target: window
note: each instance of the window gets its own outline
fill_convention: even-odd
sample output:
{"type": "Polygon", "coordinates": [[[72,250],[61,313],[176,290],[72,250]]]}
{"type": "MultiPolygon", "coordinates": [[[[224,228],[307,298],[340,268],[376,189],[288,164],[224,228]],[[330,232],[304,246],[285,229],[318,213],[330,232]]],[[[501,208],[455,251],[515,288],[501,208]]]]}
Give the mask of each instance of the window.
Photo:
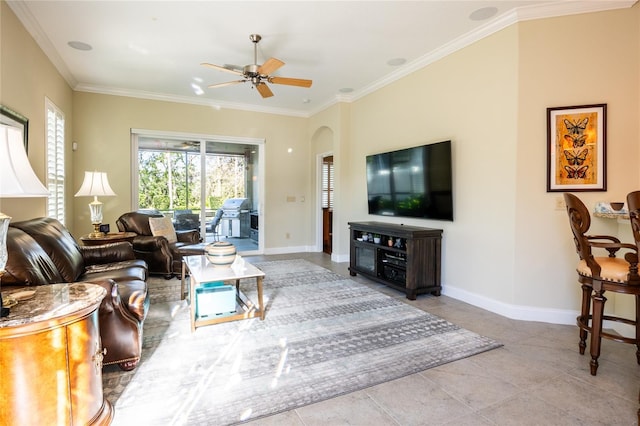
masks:
{"type": "Polygon", "coordinates": [[[333,209],[333,200],[334,196],[333,192],[334,188],[334,175],[333,156],[323,158],[322,167],[322,208],[327,208],[331,210],[333,209]]]}
{"type": "Polygon", "coordinates": [[[47,124],[47,186],[50,193],[48,200],[47,213],[49,217],[55,218],[64,223],[65,215],[65,210],[64,189],[65,185],[64,134],[65,120],[63,112],[54,104],[46,98],[47,124]]]}

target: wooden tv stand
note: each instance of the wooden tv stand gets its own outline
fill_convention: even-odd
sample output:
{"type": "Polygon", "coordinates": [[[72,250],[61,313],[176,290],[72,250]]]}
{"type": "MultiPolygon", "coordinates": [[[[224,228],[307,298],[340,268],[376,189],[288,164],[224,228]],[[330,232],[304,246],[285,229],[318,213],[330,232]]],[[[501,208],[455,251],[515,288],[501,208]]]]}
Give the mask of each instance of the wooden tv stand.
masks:
{"type": "Polygon", "coordinates": [[[359,273],[364,276],[385,284],[406,293],[406,297],[411,300],[415,300],[418,294],[430,293],[437,296],[441,295],[441,248],[442,230],[405,225],[392,224],[372,221],[373,222],[349,222],[350,230],[350,275],[354,276],[359,273]],[[379,235],[381,240],[378,244],[367,238],[371,236],[379,235]],[[392,241],[391,246],[388,239],[392,241]]]}

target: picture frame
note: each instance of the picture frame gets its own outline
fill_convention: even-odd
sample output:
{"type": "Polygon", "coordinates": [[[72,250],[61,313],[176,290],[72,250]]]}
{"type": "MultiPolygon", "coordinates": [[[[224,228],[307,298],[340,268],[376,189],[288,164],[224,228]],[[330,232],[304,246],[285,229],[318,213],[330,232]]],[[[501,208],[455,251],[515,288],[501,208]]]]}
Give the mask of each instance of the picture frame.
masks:
{"type": "Polygon", "coordinates": [[[606,128],[607,122],[606,118],[607,104],[585,105],[547,108],[547,192],[606,191],[607,178],[606,173],[606,128]]]}
{"type": "Polygon", "coordinates": [[[28,127],[29,121],[26,117],[19,113],[3,105],[0,105],[0,123],[14,127],[19,128],[22,132],[25,151],[28,152],[28,127]]]}

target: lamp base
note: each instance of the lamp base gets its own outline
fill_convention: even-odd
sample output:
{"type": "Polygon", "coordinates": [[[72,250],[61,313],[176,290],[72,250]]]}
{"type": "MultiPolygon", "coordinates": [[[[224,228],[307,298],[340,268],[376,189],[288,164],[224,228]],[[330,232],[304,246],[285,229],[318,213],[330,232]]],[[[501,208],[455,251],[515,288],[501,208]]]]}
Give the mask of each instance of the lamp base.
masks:
{"type": "Polygon", "coordinates": [[[93,223],[94,229],[94,231],[89,234],[88,237],[88,238],[92,239],[96,239],[105,237],[106,233],[102,232],[99,230],[101,223],[93,223]]]}

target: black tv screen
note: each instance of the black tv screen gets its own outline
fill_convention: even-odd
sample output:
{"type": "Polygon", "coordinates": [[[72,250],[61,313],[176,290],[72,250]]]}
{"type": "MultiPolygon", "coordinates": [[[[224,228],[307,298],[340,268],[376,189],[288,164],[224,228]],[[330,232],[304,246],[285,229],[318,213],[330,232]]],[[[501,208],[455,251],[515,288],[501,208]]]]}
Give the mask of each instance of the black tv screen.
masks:
{"type": "Polygon", "coordinates": [[[451,140],[437,143],[366,156],[366,165],[368,201],[368,214],[391,216],[410,217],[453,221],[452,171],[451,140]]]}

